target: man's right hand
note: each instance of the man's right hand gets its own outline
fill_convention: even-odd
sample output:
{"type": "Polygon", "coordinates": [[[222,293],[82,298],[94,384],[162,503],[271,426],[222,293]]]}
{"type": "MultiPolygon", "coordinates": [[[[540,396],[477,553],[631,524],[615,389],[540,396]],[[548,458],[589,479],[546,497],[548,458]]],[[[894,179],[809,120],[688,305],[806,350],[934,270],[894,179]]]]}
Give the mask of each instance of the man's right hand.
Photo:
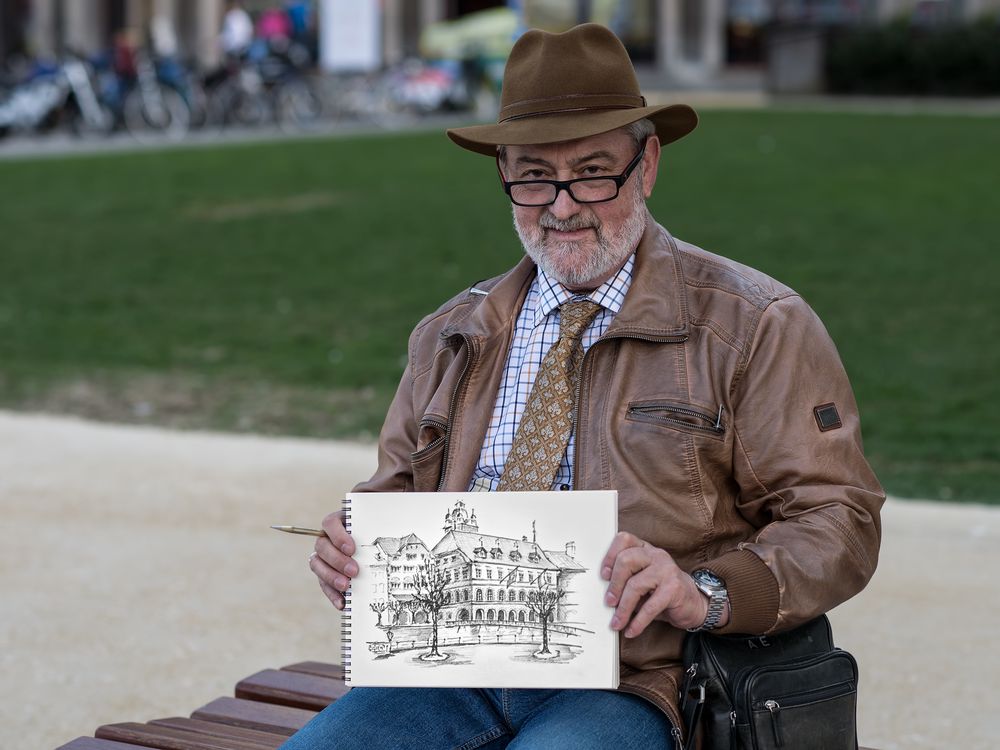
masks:
{"type": "Polygon", "coordinates": [[[320,587],[325,595],[338,610],[343,610],[345,604],[344,593],[350,585],[350,579],[358,573],[358,566],[352,556],[356,550],[354,541],[344,528],[342,511],[329,514],[323,519],[322,528],[327,536],[317,538],[314,553],[309,556],[309,567],[318,579],[320,587]]]}

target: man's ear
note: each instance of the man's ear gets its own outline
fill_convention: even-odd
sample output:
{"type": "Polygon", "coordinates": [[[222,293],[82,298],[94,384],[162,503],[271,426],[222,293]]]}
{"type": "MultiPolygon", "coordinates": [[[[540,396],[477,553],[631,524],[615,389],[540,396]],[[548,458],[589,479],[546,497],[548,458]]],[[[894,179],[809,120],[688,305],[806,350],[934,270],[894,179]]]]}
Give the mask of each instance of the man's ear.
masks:
{"type": "Polygon", "coordinates": [[[644,197],[648,199],[652,194],[656,182],[661,152],[661,146],[658,137],[654,135],[647,139],[644,155],[642,161],[643,168],[642,175],[644,197]]]}

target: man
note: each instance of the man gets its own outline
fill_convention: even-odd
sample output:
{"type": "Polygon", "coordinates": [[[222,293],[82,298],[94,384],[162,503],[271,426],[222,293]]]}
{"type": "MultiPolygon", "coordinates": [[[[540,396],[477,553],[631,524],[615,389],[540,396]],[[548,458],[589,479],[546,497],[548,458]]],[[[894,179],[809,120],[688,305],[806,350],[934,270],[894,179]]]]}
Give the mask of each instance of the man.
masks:
{"type": "MultiPolygon", "coordinates": [[[[622,631],[620,691],[354,689],[285,745],[289,749],[328,747],[541,748],[668,747],[682,735],[676,704],[681,643],[687,629],[764,634],[794,627],[833,607],[862,589],[874,571],[880,539],[881,488],[862,455],[857,409],[837,352],[818,319],[797,294],[761,273],[674,239],[645,209],[658,175],[660,148],[695,128],[696,114],[685,105],[646,107],[624,48],[608,29],[588,24],[558,35],[530,31],[516,43],[506,67],[499,124],[450,130],[448,136],[463,149],[494,157],[527,257],[508,273],[463,292],[420,323],[410,337],[408,365],[381,434],[378,471],[359,491],[617,489],[620,529],[602,563],[613,630],[622,631]],[[554,381],[569,402],[546,398],[554,381]]],[[[335,513],[327,518],[310,565],[327,597],[339,608],[355,567],[354,544],[335,513]]]]}

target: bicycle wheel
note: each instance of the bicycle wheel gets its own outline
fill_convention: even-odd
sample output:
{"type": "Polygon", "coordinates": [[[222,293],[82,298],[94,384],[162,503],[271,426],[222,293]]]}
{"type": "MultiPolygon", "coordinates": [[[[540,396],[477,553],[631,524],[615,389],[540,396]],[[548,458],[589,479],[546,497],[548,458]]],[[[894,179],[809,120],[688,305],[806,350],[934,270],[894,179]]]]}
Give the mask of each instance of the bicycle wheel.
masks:
{"type": "Polygon", "coordinates": [[[180,140],[188,133],[190,122],[190,111],[182,96],[175,89],[158,83],[155,88],[145,91],[138,87],[129,92],[124,101],[123,112],[125,126],[129,133],[140,142],[153,142],[166,139],[173,140],[180,140]]]}
{"type": "Polygon", "coordinates": [[[314,130],[321,124],[323,117],[323,104],[315,90],[303,79],[290,79],[279,84],[275,97],[276,114],[279,127],[284,131],[299,131],[314,130]]]}

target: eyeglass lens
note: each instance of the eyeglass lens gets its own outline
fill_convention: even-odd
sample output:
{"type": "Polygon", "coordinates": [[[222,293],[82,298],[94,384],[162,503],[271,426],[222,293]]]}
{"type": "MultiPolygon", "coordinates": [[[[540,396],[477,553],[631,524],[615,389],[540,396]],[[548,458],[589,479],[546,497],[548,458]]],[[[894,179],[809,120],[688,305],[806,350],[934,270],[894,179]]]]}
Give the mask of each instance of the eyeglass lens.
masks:
{"type": "MultiPolygon", "coordinates": [[[[569,183],[565,186],[573,199],[578,202],[598,202],[612,199],[617,195],[618,187],[614,179],[608,178],[595,179],[569,183]]],[[[524,205],[544,205],[552,203],[557,199],[557,185],[541,183],[526,183],[511,185],[511,198],[517,203],[524,205]]]]}

